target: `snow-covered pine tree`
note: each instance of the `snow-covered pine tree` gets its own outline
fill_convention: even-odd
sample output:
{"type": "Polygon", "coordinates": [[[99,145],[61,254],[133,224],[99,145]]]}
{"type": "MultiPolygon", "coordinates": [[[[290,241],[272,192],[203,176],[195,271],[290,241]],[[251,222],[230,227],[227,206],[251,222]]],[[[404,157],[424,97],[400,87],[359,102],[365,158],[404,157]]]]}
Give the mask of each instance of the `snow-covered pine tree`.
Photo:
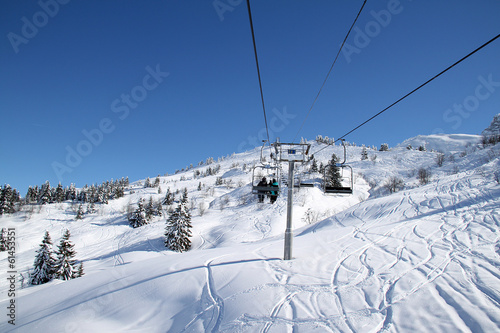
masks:
{"type": "Polygon", "coordinates": [[[379,150],[380,151],[382,152],[389,151],[389,145],[387,143],[383,143],[382,145],[381,143],[381,146],[379,150]]]}
{"type": "Polygon", "coordinates": [[[34,262],[34,266],[33,270],[30,274],[30,284],[34,285],[38,285],[46,283],[50,281],[54,278],[55,268],[55,260],[53,256],[52,246],[52,242],[48,231],[46,231],[44,238],[40,246],[39,250],[36,251],[37,255],[34,262]]]}
{"type": "Polygon", "coordinates": [[[139,200],[137,209],[132,213],[132,216],[129,221],[130,221],[130,225],[134,228],[140,227],[146,224],[147,224],[146,213],[144,205],[144,199],[140,198],[139,200]]]}
{"type": "Polygon", "coordinates": [[[74,201],[76,198],[76,188],[74,184],[70,184],[68,191],[66,193],[66,200],[70,200],[74,201]]]}
{"type": "Polygon", "coordinates": [[[186,204],[187,206],[188,200],[188,191],[186,186],[183,190],[181,199],[181,203],[186,204]]]}
{"type": "Polygon", "coordinates": [[[96,212],[96,210],[95,203],[93,202],[87,205],[87,214],[92,214],[96,212]]]}
{"type": "Polygon", "coordinates": [[[2,228],[0,234],[0,252],[6,251],[7,249],[7,242],[5,234],[5,230],[6,229],[2,228]]]}
{"type": "Polygon", "coordinates": [[[153,185],[153,187],[159,187],[160,183],[160,175],[158,175],[155,179],[153,185]]]}
{"type": "Polygon", "coordinates": [[[77,213],[75,219],[78,220],[83,219],[84,214],[83,205],[80,203],[78,207],[77,213]]]}
{"type": "Polygon", "coordinates": [[[155,210],[153,202],[153,198],[151,196],[145,208],[145,216],[147,221],[151,220],[152,216],[155,215],[155,210]]]}
{"type": "Polygon", "coordinates": [[[11,186],[7,184],[8,185],[4,185],[3,190],[0,186],[0,215],[5,214],[11,214],[15,212],[15,205],[17,193],[15,190],[12,190],[11,186]]]}
{"type": "Polygon", "coordinates": [[[154,213],[153,215],[161,217],[163,214],[163,207],[161,201],[161,200],[157,202],[155,208],[154,213]]]}
{"type": "Polygon", "coordinates": [[[79,266],[78,267],[77,276],[75,277],[80,277],[84,275],[83,262],[80,262],[79,266]]]}
{"type": "Polygon", "coordinates": [[[61,184],[62,183],[59,183],[55,191],[54,201],[58,203],[60,203],[64,201],[65,199],[64,190],[61,184]]]}
{"type": "Polygon", "coordinates": [[[74,250],[74,246],[69,239],[71,235],[67,228],[59,244],[56,252],[57,258],[54,266],[55,272],[55,277],[59,279],[66,280],[72,279],[78,277],[78,272],[79,273],[76,261],[74,258],[76,255],[76,251],[74,250]]]}
{"type": "Polygon", "coordinates": [[[8,199],[6,191],[4,188],[8,187],[5,185],[3,189],[0,185],[0,215],[2,215],[5,213],[7,213],[7,206],[9,198],[8,199]]]}
{"type": "Polygon", "coordinates": [[[338,161],[338,157],[334,154],[332,154],[332,157],[328,165],[328,167],[325,167],[325,181],[327,186],[336,187],[340,187],[342,186],[341,181],[341,177],[339,167],[335,166],[338,161]]]}
{"type": "Polygon", "coordinates": [[[367,150],[365,146],[362,147],[361,158],[362,162],[363,160],[367,160],[368,158],[368,154],[367,150]]]}
{"type": "Polygon", "coordinates": [[[151,182],[149,177],[147,177],[147,179],[145,181],[144,187],[147,188],[152,187],[151,182]]]}
{"type": "Polygon", "coordinates": [[[174,201],[174,197],[170,190],[170,188],[167,188],[167,191],[164,199],[163,202],[164,205],[171,205],[174,201]]]}
{"type": "Polygon", "coordinates": [[[180,252],[184,252],[189,250],[191,246],[191,242],[189,238],[191,235],[191,215],[190,215],[187,203],[187,192],[175,210],[171,212],[166,224],[165,235],[165,246],[173,251],[180,252]]]}
{"type": "Polygon", "coordinates": [[[42,205],[47,204],[52,202],[51,188],[50,185],[49,181],[45,181],[47,182],[43,185],[42,185],[40,190],[38,199],[38,203],[42,205]]]}
{"type": "Polygon", "coordinates": [[[312,161],[311,166],[309,171],[312,173],[315,173],[319,171],[317,162],[315,158],[313,158],[312,161]]]}

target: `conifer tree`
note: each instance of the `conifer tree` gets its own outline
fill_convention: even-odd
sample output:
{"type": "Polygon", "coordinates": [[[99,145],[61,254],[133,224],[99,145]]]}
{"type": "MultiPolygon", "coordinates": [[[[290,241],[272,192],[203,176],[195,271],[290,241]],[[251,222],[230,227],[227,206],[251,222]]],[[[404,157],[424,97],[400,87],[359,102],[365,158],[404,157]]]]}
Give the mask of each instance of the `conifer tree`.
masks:
{"type": "Polygon", "coordinates": [[[2,228],[0,234],[0,252],[6,251],[7,249],[7,241],[5,237],[5,230],[6,229],[2,228]]]}
{"type": "MultiPolygon", "coordinates": [[[[87,214],[92,214],[96,212],[96,210],[95,203],[93,202],[89,204],[88,203],[87,210],[87,214]]],[[[82,216],[83,218],[83,213],[82,216]]]]}
{"type": "Polygon", "coordinates": [[[74,245],[69,241],[70,233],[67,228],[59,244],[56,252],[57,258],[54,267],[55,273],[55,277],[63,280],[67,280],[75,278],[79,276],[79,271],[75,260],[76,252],[74,249],[74,245]]]}
{"type": "Polygon", "coordinates": [[[83,205],[80,203],[78,208],[76,217],[74,218],[77,220],[83,219],[84,214],[83,205]]]}
{"type": "Polygon", "coordinates": [[[59,183],[56,189],[55,194],[54,201],[58,203],[60,203],[64,201],[65,200],[64,191],[63,187],[62,187],[61,183],[59,183]]]}
{"type": "Polygon", "coordinates": [[[155,179],[153,185],[153,187],[159,187],[160,183],[160,175],[158,175],[155,179]]]}
{"type": "Polygon", "coordinates": [[[332,157],[327,168],[325,170],[325,181],[327,186],[336,187],[340,187],[342,186],[341,181],[341,177],[339,167],[338,168],[336,164],[338,161],[338,157],[334,154],[332,154],[332,157]]]}
{"type": "Polygon", "coordinates": [[[144,187],[147,188],[152,187],[151,184],[150,178],[148,176],[147,179],[145,181],[144,187]]]}
{"type": "Polygon", "coordinates": [[[380,148],[379,151],[383,152],[385,151],[389,151],[389,147],[387,143],[383,143],[380,148]]]}
{"type": "Polygon", "coordinates": [[[25,201],[28,205],[29,204],[36,202],[36,195],[34,195],[34,191],[32,187],[30,185],[27,192],[27,193],[25,197],[25,201]]]}
{"type": "Polygon", "coordinates": [[[44,205],[52,202],[52,198],[51,189],[49,181],[45,181],[47,182],[43,185],[41,187],[38,200],[38,203],[44,205]]]}
{"type": "Polygon", "coordinates": [[[35,285],[43,284],[49,282],[54,278],[55,268],[55,260],[53,256],[52,246],[52,242],[48,231],[46,231],[44,238],[40,246],[39,250],[36,251],[37,255],[34,262],[34,266],[33,270],[30,274],[30,284],[35,285]]]}
{"type": "Polygon", "coordinates": [[[74,201],[76,198],[76,189],[74,184],[70,184],[69,188],[66,194],[66,200],[70,200],[74,201]]]}
{"type": "Polygon", "coordinates": [[[146,213],[144,205],[144,201],[141,197],[139,200],[137,209],[132,213],[132,217],[130,219],[130,225],[134,228],[136,228],[144,225],[147,224],[146,213]]]}
{"type": "Polygon", "coordinates": [[[2,215],[5,213],[7,213],[7,202],[8,200],[6,191],[0,186],[0,215],[2,215]]]}
{"type": "Polygon", "coordinates": [[[187,204],[187,189],[181,201],[175,210],[170,214],[166,224],[165,237],[165,246],[173,251],[180,252],[184,252],[189,250],[191,246],[191,240],[188,238],[191,237],[191,216],[187,204]]]}
{"type": "Polygon", "coordinates": [[[367,160],[368,158],[368,154],[367,150],[365,146],[363,146],[361,154],[361,160],[367,160]]]}
{"type": "Polygon", "coordinates": [[[310,171],[311,173],[315,173],[318,172],[318,166],[317,162],[315,158],[313,158],[312,161],[311,168],[310,166],[310,171]]]}
{"type": "Polygon", "coordinates": [[[155,215],[155,211],[153,202],[153,198],[151,196],[148,202],[148,203],[145,208],[145,216],[147,221],[151,220],[152,216],[155,215]]]}
{"type": "Polygon", "coordinates": [[[17,200],[17,192],[16,190],[12,190],[11,186],[7,184],[8,185],[4,185],[3,190],[0,186],[0,215],[5,214],[11,214],[15,212],[15,203],[17,200]]]}
{"type": "Polygon", "coordinates": [[[161,200],[157,202],[155,209],[154,215],[161,217],[163,214],[163,207],[161,201],[161,200]]]}
{"type": "Polygon", "coordinates": [[[181,199],[181,203],[186,204],[187,206],[188,200],[188,191],[186,186],[183,190],[182,196],[181,199]]]}
{"type": "Polygon", "coordinates": [[[174,197],[170,190],[170,188],[167,188],[167,191],[164,199],[163,202],[164,205],[171,205],[173,203],[174,199],[174,197]]]}
{"type": "Polygon", "coordinates": [[[80,262],[79,267],[78,265],[77,277],[80,277],[84,275],[83,262],[80,262]]]}

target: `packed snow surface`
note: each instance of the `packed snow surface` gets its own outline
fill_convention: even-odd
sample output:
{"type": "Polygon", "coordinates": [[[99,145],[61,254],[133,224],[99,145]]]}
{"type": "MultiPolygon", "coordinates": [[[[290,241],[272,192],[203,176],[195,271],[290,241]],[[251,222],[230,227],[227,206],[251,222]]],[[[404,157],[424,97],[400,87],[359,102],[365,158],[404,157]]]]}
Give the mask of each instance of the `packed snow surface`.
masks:
{"type": "MultiPolygon", "coordinates": [[[[283,261],[283,236],[286,218],[286,186],[275,204],[259,203],[251,191],[252,164],[258,163],[260,150],[234,155],[215,163],[222,167],[217,175],[194,179],[194,170],[206,170],[206,164],[176,175],[161,177],[162,195],[154,188],[143,188],[140,182],[133,183],[124,197],[99,207],[97,213],[86,215],[83,220],[75,220],[74,205],[70,202],[40,206],[0,218],[1,227],[14,227],[17,235],[16,269],[24,275],[31,266],[46,229],[56,245],[66,228],[70,230],[78,259],[84,262],[85,276],[69,281],[55,280],[44,285],[16,287],[16,326],[9,325],[4,314],[0,327],[1,332],[347,332],[494,332],[500,330],[500,187],[498,183],[499,147],[478,147],[478,136],[440,135],[410,139],[387,152],[368,149],[368,160],[361,160],[362,147],[348,146],[348,160],[354,171],[354,195],[326,195],[321,191],[320,174],[306,174],[307,166],[298,167],[297,172],[316,187],[295,189],[293,216],[294,229],[293,260],[283,261]],[[192,250],[176,254],[164,247],[165,218],[153,220],[150,224],[134,229],[129,226],[126,217],[127,206],[141,198],[162,198],[168,188],[174,190],[188,188],[192,211],[192,250]],[[392,194],[383,186],[390,176],[404,179],[405,187],[392,194]],[[421,185],[417,178],[419,168],[429,169],[433,175],[429,184],[421,185]],[[445,153],[445,161],[440,168],[436,163],[437,154],[430,149],[445,153]],[[415,149],[425,141],[428,151],[407,150],[409,142],[415,149]],[[215,186],[216,177],[222,177],[224,184],[215,186]]],[[[5,312],[11,298],[7,296],[6,268],[2,272],[0,308],[5,312]]],[[[342,147],[327,147],[315,156],[318,162],[326,163],[334,152],[341,157],[342,147]]],[[[7,255],[0,253],[2,267],[7,267],[7,255]]],[[[313,152],[325,146],[313,143],[313,152]]]]}

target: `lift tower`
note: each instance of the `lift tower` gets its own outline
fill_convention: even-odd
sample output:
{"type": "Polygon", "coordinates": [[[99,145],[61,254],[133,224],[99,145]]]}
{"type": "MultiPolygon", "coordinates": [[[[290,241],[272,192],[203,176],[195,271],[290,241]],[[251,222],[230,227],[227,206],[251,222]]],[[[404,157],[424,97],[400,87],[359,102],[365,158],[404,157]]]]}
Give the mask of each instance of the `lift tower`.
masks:
{"type": "Polygon", "coordinates": [[[309,156],[308,156],[311,145],[306,143],[282,143],[277,140],[273,145],[275,149],[275,157],[279,163],[284,162],[289,162],[288,180],[287,213],[287,222],[285,231],[284,248],[284,260],[292,260],[292,240],[293,236],[292,227],[293,192],[294,186],[294,166],[295,162],[305,163],[309,161],[309,156]]]}

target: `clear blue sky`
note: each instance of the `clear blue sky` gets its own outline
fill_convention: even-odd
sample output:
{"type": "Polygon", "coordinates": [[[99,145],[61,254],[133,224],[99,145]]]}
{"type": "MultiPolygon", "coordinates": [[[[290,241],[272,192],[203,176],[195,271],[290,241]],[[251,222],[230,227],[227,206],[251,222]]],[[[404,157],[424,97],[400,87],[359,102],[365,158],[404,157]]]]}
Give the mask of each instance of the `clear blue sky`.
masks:
{"type": "MultiPolygon", "coordinates": [[[[39,185],[48,180],[54,185],[75,183],[77,187],[124,176],[134,180],[174,171],[212,156],[217,157],[252,148],[262,138],[264,123],[245,1],[232,0],[92,1],[43,0],[39,1],[2,1],[0,15],[0,106],[2,129],[0,145],[0,184],[9,183],[24,195],[29,185],[39,185]]],[[[379,111],[500,32],[500,2],[496,0],[460,1],[405,0],[391,1],[369,0],[347,43],[349,52],[342,54],[299,136],[314,140],[317,134],[338,137],[379,111]]],[[[251,0],[266,105],[272,140],[290,141],[294,139],[348,29],[362,4],[363,0],[271,0],[251,0]]],[[[391,147],[412,136],[437,132],[479,134],[500,110],[500,39],[487,47],[347,138],[359,144],[376,145],[387,142],[391,147]]]]}

